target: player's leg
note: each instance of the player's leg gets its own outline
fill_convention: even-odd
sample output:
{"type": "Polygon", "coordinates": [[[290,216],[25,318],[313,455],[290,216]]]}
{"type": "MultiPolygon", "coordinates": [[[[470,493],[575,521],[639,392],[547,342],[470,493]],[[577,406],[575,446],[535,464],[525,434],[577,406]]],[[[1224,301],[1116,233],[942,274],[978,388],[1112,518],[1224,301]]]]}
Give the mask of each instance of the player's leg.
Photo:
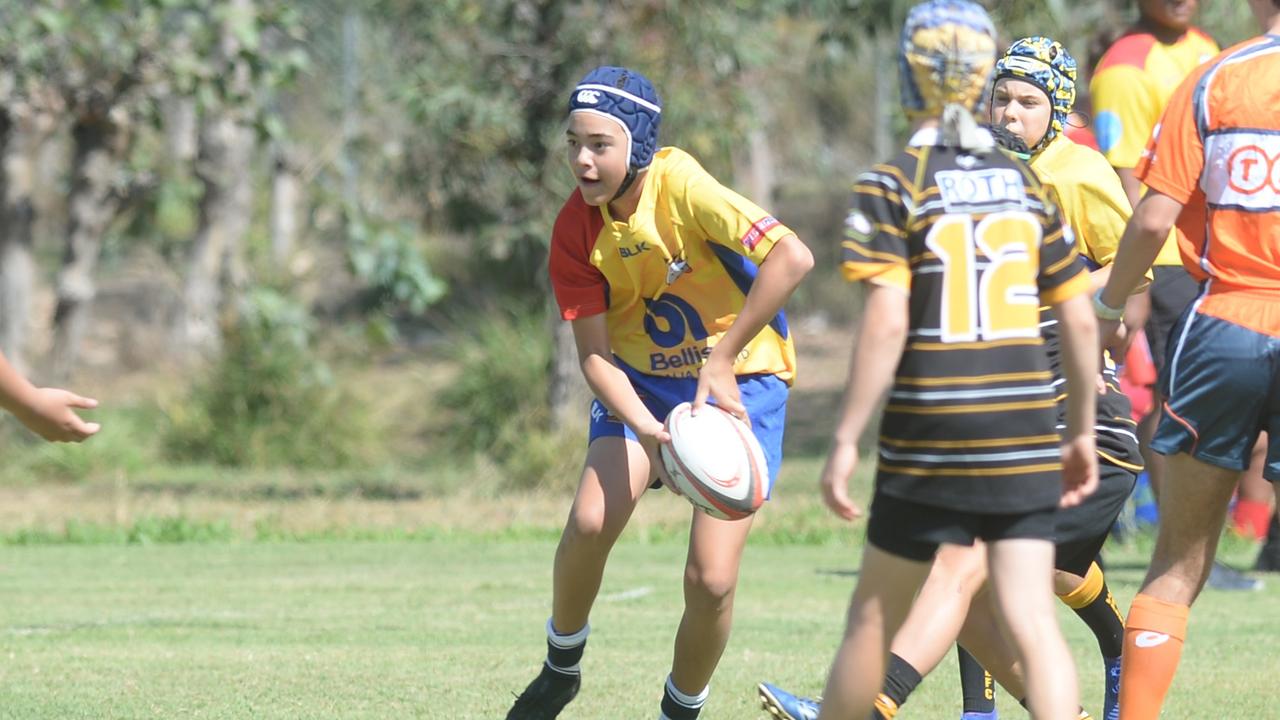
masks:
{"type": "MultiPolygon", "coordinates": [[[[685,610],[676,635],[672,671],[664,689],[663,714],[672,720],[694,719],[706,699],[708,685],[730,635],[734,598],[742,555],[752,522],[751,517],[735,521],[720,520],[701,512],[694,512],[684,578],[685,610]]],[[[777,477],[782,458],[782,444],[788,388],[785,382],[773,376],[748,376],[738,378],[740,396],[752,423],[752,430],[764,453],[772,483],[777,477]]]]}
{"type": "Polygon", "coordinates": [[[995,690],[993,677],[974,656],[961,645],[957,645],[957,655],[963,702],[961,720],[993,720],[997,717],[995,702],[995,690]]]}
{"type": "Polygon", "coordinates": [[[1180,659],[1190,606],[1202,589],[1207,579],[1223,525],[1227,506],[1236,481],[1237,471],[1206,464],[1185,455],[1169,457],[1171,473],[1167,476],[1157,542],[1146,579],[1128,614],[1123,654],[1120,693],[1120,717],[1124,720],[1153,720],[1157,718],[1180,659]]]}
{"type": "Polygon", "coordinates": [[[588,616],[597,594],[608,554],[648,484],[649,470],[648,457],[638,443],[620,434],[596,437],[590,444],[577,492],[556,553],[553,572],[553,613],[547,624],[547,656],[539,675],[518,698],[507,716],[508,720],[554,718],[577,693],[580,682],[579,663],[583,655],[589,631],[588,616]]]}
{"type": "MultiPolygon", "coordinates": [[[[1124,621],[1107,584],[1103,570],[1096,560],[1107,535],[1102,535],[1076,542],[1060,543],[1056,548],[1054,585],[1057,596],[1065,604],[1089,627],[1097,642],[1104,664],[1104,697],[1103,720],[1117,720],[1119,713],[1119,692],[1120,662],[1124,633],[1124,621]]],[[[1108,472],[1112,466],[1103,466],[1103,473],[1108,472]]]]}
{"type": "Polygon", "coordinates": [[[721,520],[701,512],[694,512],[684,579],[685,610],[676,635],[672,670],[665,690],[662,706],[663,716],[672,720],[693,720],[706,702],[708,685],[729,638],[732,619],[734,597],[742,554],[753,517],[732,521],[721,520]]]}
{"type": "Polygon", "coordinates": [[[893,554],[868,543],[864,552],[859,578],[848,610],[845,634],[829,673],[818,720],[864,718],[874,708],[891,717],[894,711],[877,706],[877,698],[884,676],[890,641],[905,619],[913,598],[929,571],[929,562],[924,558],[910,559],[893,554]]]}
{"type": "Polygon", "coordinates": [[[1246,537],[1260,540],[1266,538],[1273,508],[1274,492],[1270,482],[1263,477],[1268,441],[1267,434],[1262,433],[1252,451],[1248,468],[1240,474],[1237,496],[1232,512],[1232,526],[1235,532],[1246,537]]]}
{"type": "Polygon", "coordinates": [[[1039,720],[1076,720],[1078,716],[1078,693],[1074,663],[1056,621],[1052,589],[1054,546],[1050,541],[1028,538],[989,540],[987,554],[993,600],[1003,633],[1013,646],[1025,673],[1028,705],[1033,717],[1039,720]]]}
{"type": "Polygon", "coordinates": [[[980,543],[970,546],[943,543],[939,548],[927,577],[902,625],[892,639],[890,660],[884,685],[878,699],[881,706],[900,709],[924,677],[937,666],[951,649],[969,611],[971,599],[986,579],[985,552],[980,543]]]}

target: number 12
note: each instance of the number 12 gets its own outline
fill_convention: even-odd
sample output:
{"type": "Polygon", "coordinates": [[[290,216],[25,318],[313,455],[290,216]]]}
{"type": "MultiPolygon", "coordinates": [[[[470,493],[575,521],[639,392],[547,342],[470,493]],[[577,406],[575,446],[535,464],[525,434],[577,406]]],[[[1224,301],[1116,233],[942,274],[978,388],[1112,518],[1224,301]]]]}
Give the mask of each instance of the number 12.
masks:
{"type": "Polygon", "coordinates": [[[982,339],[987,340],[1033,337],[1039,334],[1039,293],[1037,283],[1037,271],[1043,230],[1036,218],[1027,212],[1014,211],[989,214],[975,225],[970,215],[948,214],[938,219],[928,233],[925,243],[943,263],[943,288],[941,313],[941,337],[943,342],[967,342],[982,339]],[[988,267],[979,275],[976,266],[976,254],[979,248],[989,261],[988,267]]]}

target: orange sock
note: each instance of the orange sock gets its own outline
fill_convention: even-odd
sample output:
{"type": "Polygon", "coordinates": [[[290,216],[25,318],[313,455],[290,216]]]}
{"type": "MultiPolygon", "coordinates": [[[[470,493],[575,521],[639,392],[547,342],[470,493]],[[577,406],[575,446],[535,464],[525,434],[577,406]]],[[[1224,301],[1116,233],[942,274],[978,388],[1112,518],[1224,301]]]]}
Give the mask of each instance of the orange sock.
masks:
{"type": "Polygon", "coordinates": [[[1126,625],[1120,682],[1120,720],[1157,720],[1164,700],[1177,668],[1185,636],[1190,607],[1163,601],[1147,595],[1139,594],[1132,603],[1126,625]]]}

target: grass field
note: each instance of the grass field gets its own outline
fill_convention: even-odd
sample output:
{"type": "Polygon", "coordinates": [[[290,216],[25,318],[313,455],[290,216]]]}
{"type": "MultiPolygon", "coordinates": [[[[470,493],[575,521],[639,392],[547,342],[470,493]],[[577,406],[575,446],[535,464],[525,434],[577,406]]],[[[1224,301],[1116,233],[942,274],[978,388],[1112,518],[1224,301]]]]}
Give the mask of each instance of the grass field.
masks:
{"type": "MultiPolygon", "coordinates": [[[[535,672],[542,654],[553,540],[457,536],[447,540],[408,542],[220,542],[167,545],[41,545],[0,549],[0,718],[397,718],[496,718],[535,672]]],[[[839,631],[843,609],[858,563],[851,530],[849,543],[790,544],[765,540],[748,549],[738,603],[735,633],[716,679],[705,719],[760,717],[752,687],[763,678],[809,693],[819,689],[839,631]]],[[[630,533],[617,548],[593,620],[582,694],[562,718],[653,718],[679,611],[683,544],[677,536],[646,542],[642,533],[630,533]]],[[[1273,689],[1280,665],[1275,616],[1280,584],[1273,575],[1266,591],[1247,595],[1206,592],[1193,615],[1190,644],[1164,718],[1280,718],[1273,689]]],[[[957,718],[960,700],[951,660],[922,685],[901,718],[957,718]]],[[[1063,623],[1081,667],[1086,705],[1099,707],[1101,673],[1094,644],[1083,625],[1063,611],[1063,623]]],[[[1112,553],[1111,583],[1126,606],[1140,579],[1143,556],[1130,549],[1112,553]]],[[[999,706],[1008,718],[1026,715],[1004,695],[999,706]]]]}

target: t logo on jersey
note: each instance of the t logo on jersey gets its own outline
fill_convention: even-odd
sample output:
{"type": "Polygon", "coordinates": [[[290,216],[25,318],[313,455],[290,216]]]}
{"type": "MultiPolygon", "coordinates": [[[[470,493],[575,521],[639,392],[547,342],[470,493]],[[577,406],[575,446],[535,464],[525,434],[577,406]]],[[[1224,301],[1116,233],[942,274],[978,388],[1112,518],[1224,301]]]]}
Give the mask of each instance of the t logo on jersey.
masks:
{"type": "Polygon", "coordinates": [[[1020,207],[1024,204],[1026,192],[1022,174],[1017,170],[1010,168],[993,168],[973,171],[955,170],[943,170],[935,173],[935,180],[945,207],[949,213],[991,211],[1009,208],[1011,204],[1020,207]]]}
{"type": "Polygon", "coordinates": [[[1248,211],[1269,211],[1280,207],[1280,136],[1244,131],[1232,131],[1209,136],[1205,142],[1206,169],[1202,183],[1207,201],[1211,207],[1235,208],[1248,211]]]}

